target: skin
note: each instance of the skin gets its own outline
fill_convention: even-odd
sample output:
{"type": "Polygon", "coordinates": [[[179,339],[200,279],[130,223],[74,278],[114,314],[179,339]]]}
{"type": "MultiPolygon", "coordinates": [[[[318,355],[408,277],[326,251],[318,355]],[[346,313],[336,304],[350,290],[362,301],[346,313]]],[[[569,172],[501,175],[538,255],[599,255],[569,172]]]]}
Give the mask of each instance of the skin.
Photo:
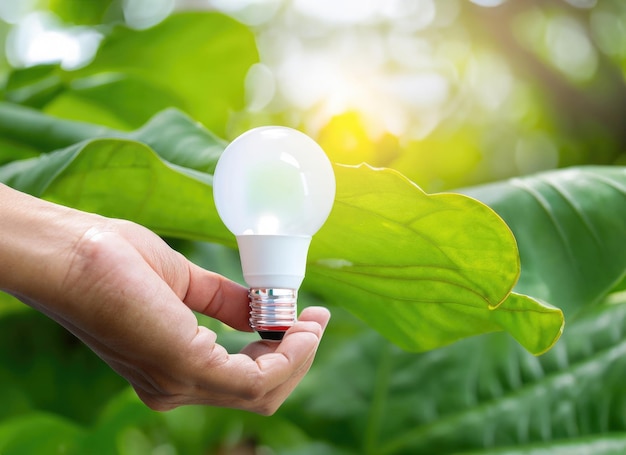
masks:
{"type": "Polygon", "coordinates": [[[201,404],[242,409],[266,415],[274,413],[309,370],[330,315],[324,307],[310,307],[303,310],[298,321],[286,334],[281,343],[261,340],[251,343],[237,354],[230,354],[216,342],[216,334],[205,327],[198,326],[194,311],[213,317],[238,330],[250,331],[247,289],[219,275],[203,269],[190,262],[150,231],[132,222],[106,218],[61,206],[26,195],[0,183],[0,287],[67,328],[131,384],[142,401],[153,410],[168,410],[185,404],[201,404]]]}

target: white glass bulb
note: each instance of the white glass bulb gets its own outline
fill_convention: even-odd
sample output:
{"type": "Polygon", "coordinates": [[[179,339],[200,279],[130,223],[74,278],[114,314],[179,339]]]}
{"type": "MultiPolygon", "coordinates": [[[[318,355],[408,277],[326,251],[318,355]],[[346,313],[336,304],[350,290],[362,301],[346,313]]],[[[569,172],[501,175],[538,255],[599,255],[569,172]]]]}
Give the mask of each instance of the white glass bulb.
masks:
{"type": "Polygon", "coordinates": [[[321,147],[304,133],[287,127],[270,126],[253,129],[241,135],[228,145],[218,161],[214,175],[213,188],[215,204],[222,221],[237,238],[245,282],[250,286],[251,310],[251,326],[265,338],[280,339],[285,330],[295,322],[297,291],[304,278],[308,250],[311,238],[323,224],[331,211],[335,195],[335,179],[331,164],[321,147]]]}

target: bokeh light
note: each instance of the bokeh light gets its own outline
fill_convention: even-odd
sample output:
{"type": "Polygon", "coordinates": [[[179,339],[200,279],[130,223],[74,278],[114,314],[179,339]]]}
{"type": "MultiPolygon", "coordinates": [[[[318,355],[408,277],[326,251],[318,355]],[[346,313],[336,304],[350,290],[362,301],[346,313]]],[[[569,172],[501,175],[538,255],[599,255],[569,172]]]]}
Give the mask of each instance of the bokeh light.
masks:
{"type": "Polygon", "coordinates": [[[123,13],[126,24],[135,29],[145,29],[157,24],[167,17],[173,10],[175,6],[175,0],[124,0],[123,5],[123,13]]]}
{"type": "Polygon", "coordinates": [[[43,12],[32,12],[21,19],[8,35],[6,46],[6,55],[12,65],[16,67],[29,67],[37,64],[52,63],[58,63],[65,69],[74,69],[85,65],[93,58],[102,38],[102,34],[91,28],[65,26],[53,15],[43,12]]]}
{"type": "MultiPolygon", "coordinates": [[[[599,136],[617,135],[619,109],[603,105],[604,100],[612,101],[609,94],[622,90],[626,59],[626,4],[620,0],[563,0],[559,2],[520,2],[501,0],[210,0],[123,0],[111,3],[104,13],[110,25],[121,22],[134,29],[148,29],[176,10],[214,9],[225,13],[250,26],[257,39],[260,61],[251,67],[245,82],[246,110],[236,113],[227,130],[229,139],[254,126],[276,123],[301,129],[321,142],[334,161],[352,164],[363,162],[396,168],[428,191],[439,191],[587,161],[610,162],[622,160],[618,140],[597,141],[599,136]],[[621,75],[611,77],[615,68],[621,75]]],[[[0,18],[14,24],[7,39],[7,56],[12,66],[21,67],[57,62],[68,71],[89,64],[103,36],[98,29],[64,22],[50,13],[37,12],[38,2],[0,0],[0,18]]]]}

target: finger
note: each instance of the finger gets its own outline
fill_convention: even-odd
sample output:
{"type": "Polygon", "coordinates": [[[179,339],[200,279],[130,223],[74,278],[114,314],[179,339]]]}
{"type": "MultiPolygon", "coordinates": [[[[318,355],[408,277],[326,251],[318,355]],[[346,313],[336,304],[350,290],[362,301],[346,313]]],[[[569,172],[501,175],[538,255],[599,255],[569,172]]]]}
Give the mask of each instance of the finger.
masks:
{"type": "MultiPolygon", "coordinates": [[[[330,317],[330,313],[326,308],[320,307],[310,307],[303,310],[297,323],[286,332],[285,336],[276,350],[276,354],[282,354],[293,368],[293,372],[299,372],[306,363],[307,371],[314,356],[330,317]],[[301,360],[308,354],[308,358],[304,361],[301,360]]],[[[255,360],[259,363],[259,357],[255,360]]],[[[259,366],[262,370],[264,366],[259,366]]]]}
{"type": "Polygon", "coordinates": [[[322,328],[324,331],[330,319],[331,315],[330,311],[327,308],[319,306],[311,306],[303,309],[299,317],[299,321],[314,321],[318,323],[322,328]]]}
{"type": "Polygon", "coordinates": [[[302,374],[303,367],[310,364],[321,338],[329,316],[328,311],[323,309],[315,309],[303,312],[304,320],[297,322],[286,334],[281,343],[270,343],[262,341],[253,343],[244,349],[243,353],[230,355],[226,358],[217,350],[215,358],[210,361],[210,366],[206,369],[210,376],[207,380],[207,384],[211,383],[213,387],[240,397],[247,397],[251,400],[256,400],[282,385],[298,374],[302,374]]]}
{"type": "Polygon", "coordinates": [[[217,319],[238,330],[251,331],[249,324],[249,308],[248,289],[218,274],[207,271],[189,261],[189,285],[186,295],[183,299],[187,306],[193,310],[217,319]]]}
{"type": "MultiPolygon", "coordinates": [[[[330,317],[330,313],[326,308],[320,307],[308,307],[303,310],[299,318],[298,322],[302,322],[311,321],[317,323],[323,331],[326,327],[330,317]]],[[[246,347],[240,352],[249,356],[253,359],[255,359],[262,355],[275,352],[279,346],[279,343],[272,341],[259,340],[246,346],[246,347]]],[[[295,327],[290,329],[286,334],[294,333],[296,331],[301,331],[303,325],[297,324],[295,327]]],[[[314,326],[312,330],[318,330],[314,326]]]]}

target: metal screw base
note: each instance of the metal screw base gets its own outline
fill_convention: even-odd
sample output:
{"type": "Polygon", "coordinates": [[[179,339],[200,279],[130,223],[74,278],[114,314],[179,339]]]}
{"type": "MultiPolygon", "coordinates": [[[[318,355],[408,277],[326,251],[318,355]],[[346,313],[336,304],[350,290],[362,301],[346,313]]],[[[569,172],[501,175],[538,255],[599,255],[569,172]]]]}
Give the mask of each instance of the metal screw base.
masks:
{"type": "Polygon", "coordinates": [[[262,339],[271,340],[281,340],[285,332],[297,321],[297,290],[293,289],[266,289],[254,288],[249,290],[250,308],[250,325],[252,329],[258,332],[262,339]]]}

